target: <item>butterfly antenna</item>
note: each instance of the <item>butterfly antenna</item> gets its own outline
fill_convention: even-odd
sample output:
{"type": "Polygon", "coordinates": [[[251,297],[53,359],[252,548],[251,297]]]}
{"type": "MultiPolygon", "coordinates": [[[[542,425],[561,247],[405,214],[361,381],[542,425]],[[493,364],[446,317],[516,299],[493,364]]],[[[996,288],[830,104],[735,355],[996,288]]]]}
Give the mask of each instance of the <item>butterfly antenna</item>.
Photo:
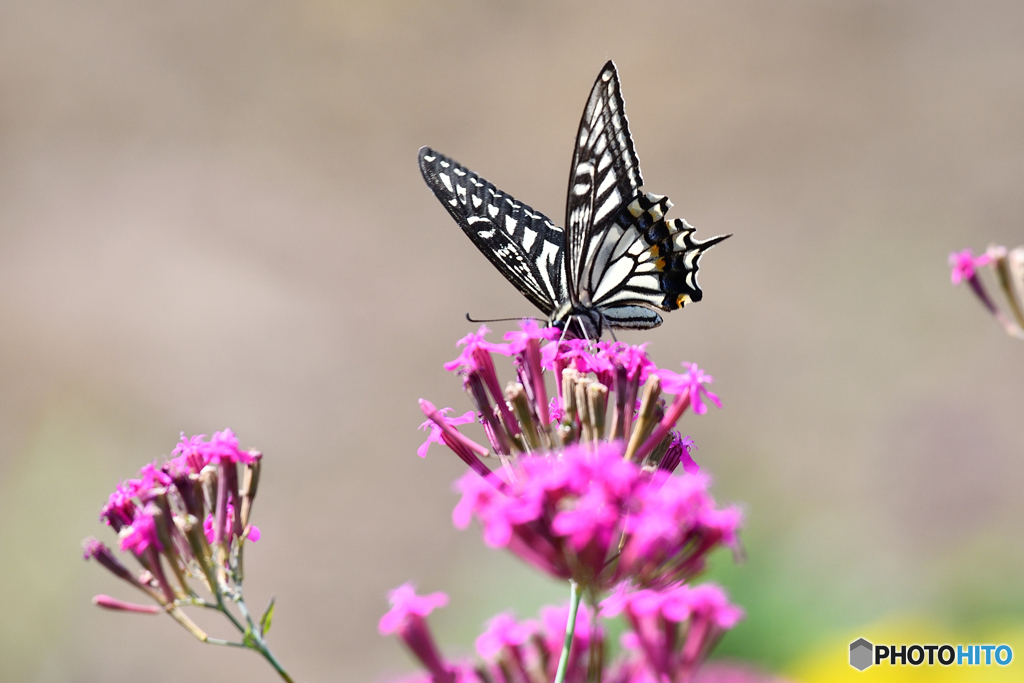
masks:
{"type": "Polygon", "coordinates": [[[468,321],[474,323],[487,323],[496,322],[517,321],[530,319],[545,323],[548,321],[532,316],[528,316],[497,319],[474,319],[468,312],[464,315],[468,321]]]}

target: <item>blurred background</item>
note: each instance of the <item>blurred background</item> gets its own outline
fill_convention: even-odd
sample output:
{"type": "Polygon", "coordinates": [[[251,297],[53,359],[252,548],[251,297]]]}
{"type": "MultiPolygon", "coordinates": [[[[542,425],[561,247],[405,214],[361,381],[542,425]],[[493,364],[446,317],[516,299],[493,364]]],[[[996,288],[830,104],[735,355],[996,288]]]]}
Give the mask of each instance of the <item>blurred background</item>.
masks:
{"type": "Polygon", "coordinates": [[[81,538],[115,540],[96,518],[114,484],[173,449],[180,431],[208,434],[229,426],[267,456],[254,516],[265,537],[247,553],[247,594],[257,610],[274,594],[278,602],[270,644],[298,681],[382,681],[415,668],[397,642],[376,635],[388,589],[406,581],[452,594],[452,604],[433,619],[447,653],[468,652],[485,619],[510,605],[528,617],[543,603],[565,600],[562,588],[451,526],[452,482],[464,467],[442,448],[419,460],[419,397],[467,411],[458,380],[440,368],[472,326],[462,318],[535,314],[453,223],[419,177],[415,152],[428,143],[561,223],[572,144],[586,96],[604,60],[615,58],[647,190],[668,195],[701,236],[735,234],[702,260],[703,299],[642,336],[659,366],[694,360],[714,376],[724,408],[683,422],[719,500],[745,506],[747,562],[717,556],[712,573],[749,613],[718,651],[809,682],[845,655],[851,638],[922,622],[957,642],[1004,642],[1024,624],[1024,460],[1021,456],[1024,346],[1006,336],[966,289],[951,288],[946,257],[955,248],[1024,243],[1024,6],[1016,2],[518,2],[490,0],[0,2],[0,678],[4,681],[181,681],[199,672],[232,680],[277,680],[256,654],[200,645],[169,619],[104,612],[89,604],[95,592],[135,598],[100,566],[81,561],[81,538]]]}

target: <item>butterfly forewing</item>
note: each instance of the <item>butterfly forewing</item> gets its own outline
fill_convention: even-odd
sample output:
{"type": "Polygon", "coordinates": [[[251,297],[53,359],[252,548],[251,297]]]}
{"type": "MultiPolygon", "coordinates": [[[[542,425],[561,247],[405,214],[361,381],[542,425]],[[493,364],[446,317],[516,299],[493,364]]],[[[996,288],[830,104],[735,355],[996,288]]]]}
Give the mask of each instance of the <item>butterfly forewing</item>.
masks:
{"type": "Polygon", "coordinates": [[[567,247],[566,278],[570,295],[574,303],[592,298],[600,278],[600,267],[595,270],[606,231],[616,220],[623,207],[635,198],[643,182],[625,114],[617,72],[613,62],[609,61],[603,68],[592,89],[579,126],[570,174],[567,197],[566,220],[567,247]]]}
{"type": "Polygon", "coordinates": [[[478,248],[521,293],[548,316],[568,297],[563,274],[564,232],[547,217],[499,190],[492,184],[453,160],[427,147],[422,147],[418,155],[421,173],[434,194],[478,248]]]}

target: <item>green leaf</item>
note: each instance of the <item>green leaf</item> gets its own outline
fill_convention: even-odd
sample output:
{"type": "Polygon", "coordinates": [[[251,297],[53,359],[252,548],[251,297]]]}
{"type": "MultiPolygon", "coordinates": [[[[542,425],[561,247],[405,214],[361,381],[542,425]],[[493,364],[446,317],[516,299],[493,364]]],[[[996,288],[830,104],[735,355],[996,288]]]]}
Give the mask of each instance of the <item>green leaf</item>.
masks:
{"type": "Polygon", "coordinates": [[[270,630],[274,612],[275,598],[272,597],[259,622],[261,635],[265,636],[270,630]]]}
{"type": "Polygon", "coordinates": [[[244,633],[243,639],[242,641],[244,645],[253,649],[257,649],[257,642],[255,637],[251,629],[247,627],[244,633]]]}

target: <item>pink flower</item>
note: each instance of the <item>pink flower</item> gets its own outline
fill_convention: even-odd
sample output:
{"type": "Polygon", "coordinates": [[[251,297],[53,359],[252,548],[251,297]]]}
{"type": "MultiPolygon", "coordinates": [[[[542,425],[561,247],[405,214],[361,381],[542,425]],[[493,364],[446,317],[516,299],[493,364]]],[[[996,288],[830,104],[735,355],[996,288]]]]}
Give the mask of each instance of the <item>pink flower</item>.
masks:
{"type": "Polygon", "coordinates": [[[233,544],[243,538],[255,542],[261,537],[260,529],[239,517],[239,510],[249,512],[257,490],[260,453],[240,451],[233,431],[218,432],[207,442],[203,436],[182,437],[168,461],[147,463],[140,469],[140,479],[130,479],[118,485],[101,511],[101,518],[119,534],[121,551],[133,553],[146,570],[146,578],[136,577],[98,540],[86,539],[85,557],[96,561],[115,575],[141,589],[163,605],[189,593],[188,579],[199,578],[209,587],[213,569],[209,560],[215,557],[233,572],[238,555],[233,552],[233,544]],[[212,500],[208,500],[199,474],[213,462],[217,470],[205,473],[216,476],[212,500]],[[215,541],[224,541],[225,558],[209,546],[215,541]],[[168,568],[177,584],[172,588],[165,572],[168,568]],[[244,492],[239,487],[242,474],[246,474],[244,492]],[[203,520],[203,527],[197,529],[194,520],[203,520]]]}
{"type": "Polygon", "coordinates": [[[471,395],[487,432],[498,453],[506,455],[511,452],[510,439],[519,433],[519,427],[506,402],[501,389],[491,354],[510,355],[509,345],[486,342],[484,338],[489,331],[485,326],[481,326],[478,332],[469,334],[457,343],[465,347],[459,357],[443,366],[450,371],[459,370],[464,376],[464,386],[471,395]],[[492,410],[492,398],[495,402],[501,417],[500,423],[492,410]]]}
{"type": "Polygon", "coordinates": [[[410,617],[426,617],[436,609],[446,606],[449,600],[448,596],[442,592],[437,592],[427,595],[420,596],[416,594],[414,584],[408,582],[390,591],[388,595],[391,608],[379,621],[379,632],[383,635],[389,635],[401,629],[410,617]]]}
{"type": "MultiPolygon", "coordinates": [[[[208,513],[203,525],[204,533],[207,539],[208,543],[212,544],[216,542],[216,536],[214,524],[214,516],[208,513]]],[[[260,541],[261,535],[259,528],[254,525],[250,525],[248,533],[245,535],[246,539],[252,542],[260,541]]],[[[233,503],[228,503],[226,508],[227,514],[227,519],[226,528],[230,530],[232,528],[235,514],[233,503]]]]}
{"type": "Polygon", "coordinates": [[[83,556],[85,560],[95,559],[99,564],[107,569],[116,576],[138,587],[142,586],[138,580],[124,564],[120,562],[107,545],[94,538],[87,538],[83,543],[83,547],[84,551],[83,556]]]}
{"type": "MultiPolygon", "coordinates": [[[[443,436],[442,428],[431,420],[427,420],[420,425],[420,430],[425,430],[429,429],[430,433],[426,441],[421,445],[417,451],[417,455],[422,458],[425,457],[430,444],[435,443],[446,445],[443,436]]],[[[443,417],[448,425],[453,426],[470,423],[476,421],[476,415],[474,411],[468,411],[461,416],[453,418],[448,418],[447,414],[452,412],[452,408],[444,408],[437,411],[438,414],[443,417]]]]}
{"type": "Polygon", "coordinates": [[[419,403],[421,410],[439,430],[445,444],[454,452],[474,471],[487,480],[491,474],[489,468],[481,461],[480,457],[488,455],[487,449],[474,442],[463,435],[455,428],[450,420],[442,415],[431,402],[420,398],[419,403]]]}
{"type": "Polygon", "coordinates": [[[993,315],[1010,336],[1024,339],[1024,310],[1019,303],[1024,295],[1024,277],[1021,273],[1020,266],[1024,261],[1024,248],[1018,248],[1010,252],[1003,246],[991,244],[985,254],[975,257],[969,249],[949,254],[949,261],[951,268],[951,281],[955,286],[965,281],[985,308],[993,315]],[[1008,316],[989,295],[982,279],[976,272],[976,268],[990,264],[998,275],[998,279],[1005,297],[1004,304],[1013,315],[1008,316]]]}
{"type": "Polygon", "coordinates": [[[448,601],[448,596],[440,592],[422,596],[416,595],[413,584],[407,583],[389,592],[391,608],[380,620],[378,628],[381,635],[397,634],[433,676],[435,683],[453,683],[457,680],[455,669],[445,662],[438,650],[425,619],[434,609],[445,606],[448,601]]]}
{"type": "Polygon", "coordinates": [[[679,395],[688,395],[695,412],[702,415],[708,411],[701,397],[705,396],[720,409],[721,403],[717,396],[708,390],[706,385],[713,383],[713,378],[702,370],[694,363],[683,362],[682,366],[688,370],[683,375],[666,369],[657,370],[655,374],[661,379],[662,390],[668,393],[679,395]]]}
{"type": "Polygon", "coordinates": [[[502,650],[517,648],[527,642],[534,630],[531,625],[518,622],[511,612],[502,612],[491,619],[486,626],[486,630],[476,640],[475,644],[477,652],[485,659],[494,660],[502,650]]]}
{"type": "Polygon", "coordinates": [[[621,442],[590,447],[574,446],[566,448],[559,459],[543,456],[523,457],[512,466],[512,478],[497,488],[470,471],[456,483],[463,496],[452,515],[457,528],[466,528],[473,517],[483,526],[485,543],[493,547],[505,547],[522,559],[557,577],[574,577],[601,587],[629,578],[644,585],[664,585],[686,579],[701,569],[706,554],[724,542],[734,542],[740,515],[718,510],[707,490],[709,478],[695,475],[670,476],[664,473],[654,476],[623,458],[621,442]]]}
{"type": "Polygon", "coordinates": [[[704,619],[721,629],[726,630],[733,628],[743,617],[744,613],[742,609],[730,603],[724,590],[715,584],[708,583],[696,586],[690,589],[687,596],[690,612],[697,618],[704,619]]]}
{"type": "Polygon", "coordinates": [[[696,445],[691,437],[682,437],[678,432],[673,432],[671,442],[658,466],[660,470],[672,473],[681,463],[685,472],[696,475],[700,468],[691,456],[691,451],[697,449],[696,445]]]}
{"type": "Polygon", "coordinates": [[[506,347],[511,355],[515,355],[525,351],[530,341],[554,340],[559,338],[561,331],[554,327],[540,328],[535,319],[527,318],[520,322],[520,331],[509,331],[503,337],[511,343],[506,347]]]}
{"type": "MultiPolygon", "coordinates": [[[[572,640],[566,678],[567,681],[585,683],[591,647],[601,649],[604,639],[604,630],[598,626],[597,630],[592,630],[593,614],[586,604],[580,603],[578,610],[572,640]]],[[[553,680],[560,654],[563,646],[569,614],[569,604],[542,607],[540,611],[541,639],[547,653],[546,659],[550,664],[546,680],[553,680]]]]}
{"type": "Polygon", "coordinates": [[[948,261],[951,268],[951,281],[953,285],[958,285],[965,280],[970,280],[975,277],[976,268],[987,265],[992,262],[992,258],[990,254],[986,253],[975,257],[971,249],[967,248],[959,252],[951,252],[948,261]]]}
{"type": "Polygon", "coordinates": [[[559,397],[555,396],[550,400],[548,408],[549,418],[552,422],[557,422],[561,421],[564,415],[561,401],[559,397]]]}
{"type": "Polygon", "coordinates": [[[132,499],[137,496],[142,483],[141,480],[129,480],[116,486],[115,490],[110,496],[107,504],[101,510],[100,519],[105,520],[106,524],[110,526],[118,533],[122,528],[131,524],[135,516],[136,506],[132,499]]]}
{"type": "Polygon", "coordinates": [[[657,370],[654,362],[650,360],[646,352],[647,343],[636,346],[626,344],[622,342],[599,342],[598,346],[602,349],[612,363],[625,369],[629,378],[637,377],[641,384],[646,381],[649,374],[657,370]]]}
{"type": "Polygon", "coordinates": [[[172,483],[172,478],[161,469],[158,468],[154,462],[143,466],[140,471],[142,477],[141,482],[138,487],[138,495],[145,495],[147,498],[149,493],[155,489],[164,489],[172,483]]]}
{"type": "Polygon", "coordinates": [[[210,462],[203,440],[206,435],[195,435],[188,439],[182,431],[180,441],[171,454],[173,458],[168,461],[169,472],[176,477],[182,474],[197,474],[210,462]]]}
{"type": "Polygon", "coordinates": [[[458,341],[456,345],[465,347],[456,359],[444,364],[444,368],[449,371],[454,371],[461,368],[467,371],[478,369],[482,359],[489,358],[489,353],[497,353],[501,355],[510,355],[509,345],[492,343],[485,340],[485,336],[490,330],[482,324],[478,331],[467,335],[458,341]]]}
{"type": "Polygon", "coordinates": [[[255,454],[240,449],[238,439],[230,428],[220,432],[215,432],[208,443],[202,446],[209,463],[215,464],[224,463],[242,463],[249,464],[255,462],[256,458],[255,454]]]}
{"type": "MultiPolygon", "coordinates": [[[[564,642],[569,610],[568,605],[541,608],[539,620],[517,621],[510,612],[500,613],[489,621],[485,630],[476,640],[477,651],[486,662],[478,664],[446,662],[436,648],[430,653],[413,651],[430,673],[429,677],[419,676],[401,680],[405,683],[437,683],[442,680],[451,683],[478,683],[484,681],[519,683],[553,680],[564,642]]],[[[581,604],[578,611],[565,683],[586,683],[588,666],[592,659],[592,651],[604,652],[604,634],[601,628],[591,629],[592,614],[586,605],[581,604]]],[[[418,637],[434,643],[424,622],[423,631],[418,637]]],[[[415,615],[415,619],[423,620],[424,616],[415,615]]],[[[421,645],[428,641],[418,640],[421,645]]]]}
{"type": "Polygon", "coordinates": [[[151,503],[141,510],[137,509],[134,519],[121,539],[120,550],[125,551],[130,551],[138,556],[142,556],[148,548],[152,546],[158,551],[164,549],[159,539],[155,522],[153,516],[157,508],[151,503]]]}
{"type": "Polygon", "coordinates": [[[623,641],[629,648],[643,652],[643,669],[654,675],[653,680],[685,680],[691,676],[723,633],[734,626],[743,616],[742,610],[729,603],[724,591],[716,585],[706,584],[693,587],[684,584],[659,590],[637,590],[623,584],[610,596],[601,603],[601,614],[609,618],[623,613],[634,632],[623,641]]]}
{"type": "MultiPolygon", "coordinates": [[[[577,359],[586,359],[589,355],[588,350],[590,344],[587,340],[573,338],[561,340],[556,343],[545,345],[542,351],[542,364],[545,369],[555,369],[556,363],[562,363],[566,366],[577,359]]],[[[587,361],[582,360],[581,365],[587,361]]]]}

